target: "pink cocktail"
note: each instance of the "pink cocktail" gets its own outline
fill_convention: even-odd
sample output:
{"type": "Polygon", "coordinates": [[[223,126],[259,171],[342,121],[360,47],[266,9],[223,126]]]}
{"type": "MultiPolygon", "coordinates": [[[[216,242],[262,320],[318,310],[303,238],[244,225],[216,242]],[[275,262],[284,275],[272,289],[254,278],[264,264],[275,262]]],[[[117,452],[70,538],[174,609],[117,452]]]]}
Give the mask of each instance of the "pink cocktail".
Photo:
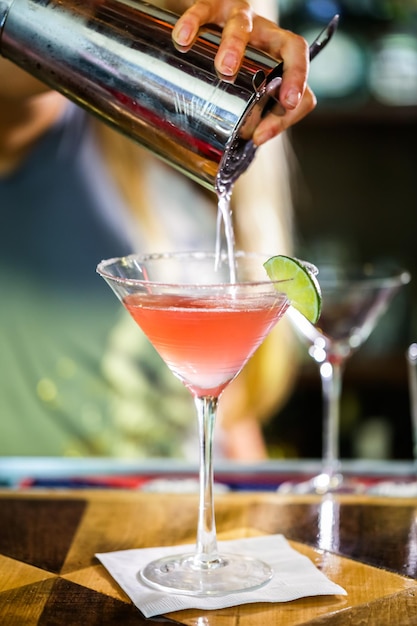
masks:
{"type": "Polygon", "coordinates": [[[196,548],[194,552],[172,556],[149,563],[139,574],[142,581],[161,590],[192,595],[218,595],[260,587],[271,579],[272,573],[270,566],[256,558],[243,555],[222,554],[218,551],[214,515],[212,449],[213,433],[218,401],[223,390],[239,372],[289,306],[288,297],[279,291],[279,282],[269,280],[262,265],[267,257],[238,253],[233,260],[234,266],[230,268],[227,256],[217,259],[215,254],[195,252],[172,254],[136,255],[103,261],[96,270],[105,279],[172,371],[190,391],[194,398],[199,422],[200,464],[200,497],[196,548]]]}
{"type": "Polygon", "coordinates": [[[154,296],[146,294],[135,294],[127,296],[122,302],[169,367],[196,396],[208,395],[218,397],[230,381],[235,377],[287,308],[286,296],[279,298],[276,293],[267,294],[251,303],[247,297],[242,298],[233,294],[215,298],[201,298],[178,296],[154,296]]]}

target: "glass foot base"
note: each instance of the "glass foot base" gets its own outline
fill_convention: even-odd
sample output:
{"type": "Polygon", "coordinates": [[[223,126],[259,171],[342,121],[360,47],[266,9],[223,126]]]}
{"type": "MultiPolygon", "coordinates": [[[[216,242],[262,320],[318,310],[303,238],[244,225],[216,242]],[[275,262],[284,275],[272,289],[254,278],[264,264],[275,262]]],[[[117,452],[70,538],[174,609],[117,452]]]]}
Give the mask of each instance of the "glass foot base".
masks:
{"type": "Polygon", "coordinates": [[[308,480],[301,482],[294,482],[290,481],[282,483],[278,488],[278,493],[309,494],[313,494],[324,495],[330,493],[364,493],[366,489],[363,483],[357,479],[345,477],[339,473],[331,474],[323,473],[308,480]]]}
{"type": "Polygon", "coordinates": [[[184,554],[158,559],[148,564],[138,575],[139,580],[152,587],[167,592],[199,596],[212,596],[245,591],[256,589],[266,584],[273,577],[273,572],[269,565],[255,558],[238,555],[226,554],[207,564],[198,562],[194,554],[184,554]]]}

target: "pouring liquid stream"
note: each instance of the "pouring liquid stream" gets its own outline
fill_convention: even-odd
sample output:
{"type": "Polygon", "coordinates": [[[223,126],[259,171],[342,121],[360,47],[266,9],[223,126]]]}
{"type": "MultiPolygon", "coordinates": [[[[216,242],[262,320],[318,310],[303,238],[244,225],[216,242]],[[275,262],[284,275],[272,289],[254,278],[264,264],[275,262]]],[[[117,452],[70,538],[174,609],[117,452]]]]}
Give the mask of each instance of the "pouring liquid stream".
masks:
{"type": "Polygon", "coordinates": [[[229,277],[231,285],[236,282],[236,275],[234,258],[235,256],[235,240],[232,216],[231,203],[232,187],[228,190],[218,194],[217,224],[216,228],[215,267],[218,270],[221,261],[222,245],[222,227],[224,227],[224,235],[226,243],[227,256],[229,265],[230,277],[229,277]]]}
{"type": "Polygon", "coordinates": [[[233,189],[235,184],[238,179],[248,168],[255,156],[256,148],[251,140],[247,141],[243,149],[238,139],[232,146],[225,161],[220,169],[218,173],[216,184],[216,190],[218,205],[216,237],[215,258],[215,268],[219,268],[221,262],[222,244],[222,237],[223,231],[226,246],[227,258],[230,272],[229,279],[231,284],[236,283],[235,252],[235,239],[232,215],[231,202],[233,189]]]}
{"type": "MultiPolygon", "coordinates": [[[[222,227],[224,227],[224,234],[226,245],[227,258],[229,266],[231,284],[236,283],[235,252],[235,240],[232,216],[231,201],[234,184],[247,169],[255,157],[256,147],[251,139],[242,146],[241,140],[235,139],[227,156],[218,173],[216,183],[216,191],[218,204],[215,251],[215,268],[219,268],[221,262],[222,244],[222,227]]],[[[319,34],[309,47],[309,58],[311,62],[328,43],[332,37],[338,25],[340,15],[336,14],[323,30],[319,34]]]]}

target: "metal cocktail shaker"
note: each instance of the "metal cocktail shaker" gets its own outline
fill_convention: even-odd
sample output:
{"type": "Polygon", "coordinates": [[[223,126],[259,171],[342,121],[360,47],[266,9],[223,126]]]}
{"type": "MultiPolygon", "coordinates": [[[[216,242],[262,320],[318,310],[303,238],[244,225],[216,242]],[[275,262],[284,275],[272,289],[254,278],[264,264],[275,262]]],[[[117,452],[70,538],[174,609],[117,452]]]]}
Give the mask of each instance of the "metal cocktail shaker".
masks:
{"type": "Polygon", "coordinates": [[[234,83],[221,80],[214,70],[214,59],[220,39],[219,31],[214,28],[203,28],[194,45],[186,52],[177,50],[172,42],[171,33],[178,16],[139,0],[0,0],[0,54],[107,122],[204,186],[218,191],[220,170],[223,183],[235,177],[236,169],[245,169],[253,157],[255,150],[250,138],[261,116],[275,105],[274,94],[280,83],[281,64],[262,52],[249,48],[234,83]]]}

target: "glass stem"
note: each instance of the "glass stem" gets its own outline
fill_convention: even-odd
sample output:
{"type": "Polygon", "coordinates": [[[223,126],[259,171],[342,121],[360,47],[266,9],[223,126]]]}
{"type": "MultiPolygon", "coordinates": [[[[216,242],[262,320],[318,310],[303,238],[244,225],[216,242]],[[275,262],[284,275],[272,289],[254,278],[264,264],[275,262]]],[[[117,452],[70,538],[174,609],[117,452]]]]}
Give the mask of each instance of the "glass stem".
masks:
{"type": "Polygon", "coordinates": [[[323,471],[330,479],[338,472],[340,464],[339,453],[340,402],[341,398],[343,362],[339,359],[331,359],[322,363],[320,367],[320,374],[322,386],[323,404],[323,471]]]}
{"type": "Polygon", "coordinates": [[[217,410],[218,398],[209,396],[205,397],[198,397],[194,399],[198,414],[200,455],[200,474],[199,478],[200,484],[199,509],[195,563],[197,567],[208,569],[220,564],[221,560],[218,555],[214,508],[213,485],[213,436],[217,410]]]}

